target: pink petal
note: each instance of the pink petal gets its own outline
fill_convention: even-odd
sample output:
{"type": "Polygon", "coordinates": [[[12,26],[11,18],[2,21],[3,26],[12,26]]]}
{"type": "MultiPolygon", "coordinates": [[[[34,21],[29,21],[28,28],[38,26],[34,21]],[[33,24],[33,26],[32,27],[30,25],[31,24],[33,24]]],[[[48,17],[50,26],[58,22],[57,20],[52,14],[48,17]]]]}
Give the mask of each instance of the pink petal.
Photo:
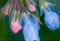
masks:
{"type": "Polygon", "coordinates": [[[9,3],[7,6],[3,11],[4,14],[7,15],[8,15],[9,9],[9,3]]]}
{"type": "Polygon", "coordinates": [[[18,33],[22,28],[18,21],[13,22],[12,20],[11,24],[11,28],[12,32],[16,34],[17,33],[18,33]]]}
{"type": "Polygon", "coordinates": [[[36,9],[34,5],[29,2],[28,5],[28,9],[32,12],[36,11],[36,9]]]}

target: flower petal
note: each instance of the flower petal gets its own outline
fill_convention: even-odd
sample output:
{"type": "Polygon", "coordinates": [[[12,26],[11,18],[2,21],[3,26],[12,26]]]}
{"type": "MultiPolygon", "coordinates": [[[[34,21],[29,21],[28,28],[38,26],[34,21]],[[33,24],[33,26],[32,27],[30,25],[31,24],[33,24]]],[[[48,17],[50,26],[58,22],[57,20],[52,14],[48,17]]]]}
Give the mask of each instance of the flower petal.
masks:
{"type": "Polygon", "coordinates": [[[26,15],[25,13],[24,16],[25,25],[23,29],[23,31],[24,37],[26,41],[32,41],[37,40],[35,41],[40,41],[38,34],[38,30],[35,28],[39,28],[38,27],[32,24],[26,15]]]}
{"type": "Polygon", "coordinates": [[[43,11],[45,15],[44,20],[46,25],[49,29],[54,30],[58,28],[59,26],[59,21],[60,23],[59,18],[59,17],[56,13],[51,11],[52,10],[49,11],[44,8],[42,8],[42,12],[43,11]]]}
{"type": "Polygon", "coordinates": [[[36,11],[36,10],[35,6],[28,1],[28,9],[32,12],[36,11]]]}
{"type": "Polygon", "coordinates": [[[2,10],[5,15],[8,15],[9,11],[9,5],[10,5],[8,1],[7,3],[3,8],[2,10]]]}
{"type": "Polygon", "coordinates": [[[12,32],[16,34],[17,33],[22,29],[22,28],[18,21],[12,21],[11,24],[11,28],[12,32]]]}

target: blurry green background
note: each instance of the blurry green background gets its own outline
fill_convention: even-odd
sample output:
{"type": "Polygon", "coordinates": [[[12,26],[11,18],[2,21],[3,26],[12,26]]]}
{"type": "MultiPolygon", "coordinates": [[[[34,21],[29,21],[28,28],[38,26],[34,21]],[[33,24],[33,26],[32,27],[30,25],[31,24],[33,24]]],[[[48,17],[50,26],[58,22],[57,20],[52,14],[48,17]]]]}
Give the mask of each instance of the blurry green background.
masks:
{"type": "MultiPolygon", "coordinates": [[[[20,31],[16,34],[12,33],[11,29],[10,29],[8,20],[7,16],[4,15],[1,10],[4,6],[8,0],[0,0],[0,41],[24,41],[24,36],[23,38],[22,30],[20,31]]],[[[39,34],[41,41],[60,41],[60,28],[55,30],[56,31],[52,31],[45,26],[46,25],[41,25],[41,30],[40,28],[39,34]]],[[[56,4],[56,6],[54,6],[55,13],[56,11],[59,15],[60,17],[60,0],[46,0],[52,3],[56,4]]]]}

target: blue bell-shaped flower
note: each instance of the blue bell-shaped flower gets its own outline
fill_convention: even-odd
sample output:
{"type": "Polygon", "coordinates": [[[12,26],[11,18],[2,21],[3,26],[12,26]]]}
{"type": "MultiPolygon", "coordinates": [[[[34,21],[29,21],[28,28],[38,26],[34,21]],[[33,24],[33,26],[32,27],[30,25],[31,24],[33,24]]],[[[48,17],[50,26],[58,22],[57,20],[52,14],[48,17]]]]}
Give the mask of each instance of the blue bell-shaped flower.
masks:
{"type": "MultiPolygon", "coordinates": [[[[38,28],[37,30],[38,26],[36,25],[32,25],[35,23],[30,21],[33,21],[29,19],[25,13],[24,14],[24,19],[23,17],[24,21],[25,24],[23,28],[23,32],[25,40],[26,41],[32,41],[37,40],[35,41],[40,41],[38,34],[38,28]]],[[[32,19],[33,19],[33,18],[32,17],[32,19]]]]}
{"type": "MultiPolygon", "coordinates": [[[[44,19],[46,25],[49,29],[54,30],[58,28],[59,26],[60,20],[59,22],[59,17],[56,13],[51,11],[52,10],[47,10],[43,7],[42,6],[42,11],[43,11],[45,16],[44,19]]],[[[50,9],[50,8],[49,7],[49,9],[50,9]]]]}
{"type": "Polygon", "coordinates": [[[38,29],[39,30],[40,30],[40,26],[39,25],[38,20],[34,14],[28,11],[28,15],[29,15],[31,21],[29,21],[33,23],[34,26],[34,24],[37,25],[38,29]]]}

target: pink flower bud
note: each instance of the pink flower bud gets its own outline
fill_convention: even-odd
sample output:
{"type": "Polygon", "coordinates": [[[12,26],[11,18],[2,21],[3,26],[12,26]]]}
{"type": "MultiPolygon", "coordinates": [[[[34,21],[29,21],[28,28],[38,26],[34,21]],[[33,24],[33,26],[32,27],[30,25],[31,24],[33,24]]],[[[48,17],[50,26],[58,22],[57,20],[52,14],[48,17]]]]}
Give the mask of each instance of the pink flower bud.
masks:
{"type": "Polygon", "coordinates": [[[22,28],[18,21],[12,21],[11,24],[11,28],[12,32],[16,34],[17,33],[22,29],[22,28]]]}
{"type": "Polygon", "coordinates": [[[4,14],[4,15],[8,15],[9,9],[9,4],[8,2],[2,10],[4,14]]]}
{"type": "Polygon", "coordinates": [[[28,9],[32,12],[36,11],[36,9],[34,5],[29,2],[28,3],[28,9]]]}

